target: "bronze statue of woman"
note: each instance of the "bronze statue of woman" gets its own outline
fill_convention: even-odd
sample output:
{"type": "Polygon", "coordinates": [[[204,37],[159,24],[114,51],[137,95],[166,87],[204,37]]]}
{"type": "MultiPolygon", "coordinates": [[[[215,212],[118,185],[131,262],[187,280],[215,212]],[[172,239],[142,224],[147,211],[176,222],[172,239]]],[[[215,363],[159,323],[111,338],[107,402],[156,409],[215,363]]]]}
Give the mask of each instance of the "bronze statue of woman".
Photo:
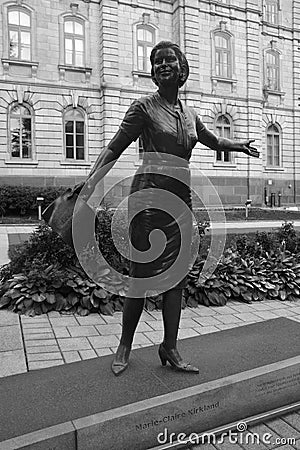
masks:
{"type": "Polygon", "coordinates": [[[177,349],[177,338],[181,314],[182,292],[186,284],[186,275],[189,262],[192,234],[190,177],[189,162],[192,151],[198,141],[216,151],[242,152],[249,156],[258,157],[260,153],[250,144],[254,141],[237,142],[216,136],[206,128],[195,111],[181,102],[178,96],[179,88],[183,86],[189,76],[189,67],[186,57],[177,45],[168,41],[163,41],[155,45],[150,55],[152,79],[159,89],[154,93],[134,101],[129,108],[116,134],[98,158],[91,173],[88,183],[93,190],[93,176],[100,172],[103,177],[127,147],[141,136],[144,153],[142,164],[134,176],[129,197],[130,237],[132,248],[139,252],[146,252],[149,248],[150,234],[155,230],[160,229],[165,237],[163,250],[158,257],[151,261],[141,261],[133,257],[130,262],[130,279],[135,280],[143,279],[145,283],[140,284],[132,282],[127,296],[124,302],[122,332],[120,342],[111,366],[113,372],[117,377],[127,368],[134,334],[143,310],[145,296],[150,287],[157,287],[162,294],[162,313],[164,329],[164,338],[159,347],[159,355],[162,365],[168,363],[177,370],[196,374],[200,370],[182,359],[177,349]],[[168,209],[170,201],[158,203],[163,196],[154,193],[168,192],[170,198],[179,198],[178,207],[172,217],[164,208],[168,209]],[[184,249],[179,271],[172,271],[179,253],[179,248],[184,249]],[[138,209],[138,204],[142,204],[142,210],[135,214],[138,209]],[[151,284],[151,280],[161,280],[155,285],[151,284]]]}

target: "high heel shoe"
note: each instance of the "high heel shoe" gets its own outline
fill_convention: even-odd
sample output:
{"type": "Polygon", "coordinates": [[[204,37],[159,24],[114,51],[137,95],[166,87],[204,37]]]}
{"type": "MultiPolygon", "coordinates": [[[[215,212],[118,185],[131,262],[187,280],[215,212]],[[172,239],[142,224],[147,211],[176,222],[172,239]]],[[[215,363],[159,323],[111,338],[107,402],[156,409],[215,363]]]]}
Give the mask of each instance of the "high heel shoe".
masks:
{"type": "Polygon", "coordinates": [[[167,362],[168,361],[172,367],[176,368],[176,370],[181,371],[193,373],[199,373],[199,369],[195,367],[188,363],[183,362],[183,361],[179,353],[176,348],[170,349],[171,350],[166,350],[163,344],[160,344],[158,352],[161,360],[162,365],[165,366],[167,362]]]}
{"type": "Polygon", "coordinates": [[[115,376],[118,376],[126,370],[128,366],[128,361],[131,349],[122,344],[120,344],[118,348],[111,366],[111,369],[115,376]]]}

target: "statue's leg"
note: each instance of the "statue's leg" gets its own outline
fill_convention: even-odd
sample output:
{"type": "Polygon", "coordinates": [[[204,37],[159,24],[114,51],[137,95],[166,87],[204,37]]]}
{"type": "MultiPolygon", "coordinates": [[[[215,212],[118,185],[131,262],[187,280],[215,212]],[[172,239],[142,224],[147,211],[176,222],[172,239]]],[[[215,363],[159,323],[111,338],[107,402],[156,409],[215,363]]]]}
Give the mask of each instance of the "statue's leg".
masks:
{"type": "Polygon", "coordinates": [[[193,373],[199,373],[199,369],[193,366],[189,363],[184,362],[179,353],[176,346],[180,319],[181,315],[181,311],[182,289],[171,289],[163,294],[163,309],[164,335],[164,341],[159,347],[159,355],[162,365],[166,365],[167,361],[172,366],[178,370],[181,371],[193,373]]]}
{"type": "Polygon", "coordinates": [[[166,291],[163,295],[162,312],[163,316],[164,330],[164,345],[166,349],[171,349],[176,348],[177,339],[180,320],[181,314],[182,289],[173,289],[166,291]]]}
{"type": "Polygon", "coordinates": [[[124,345],[127,347],[131,348],[132,342],[133,342],[134,334],[140,318],[143,311],[144,303],[144,298],[129,298],[131,297],[125,299],[123,309],[122,333],[120,341],[120,345],[124,345]]]}
{"type": "Polygon", "coordinates": [[[120,342],[111,367],[113,372],[116,376],[120,375],[128,366],[128,361],[134,336],[134,334],[144,307],[144,298],[135,298],[127,297],[124,302],[123,312],[122,331],[120,342]]]}

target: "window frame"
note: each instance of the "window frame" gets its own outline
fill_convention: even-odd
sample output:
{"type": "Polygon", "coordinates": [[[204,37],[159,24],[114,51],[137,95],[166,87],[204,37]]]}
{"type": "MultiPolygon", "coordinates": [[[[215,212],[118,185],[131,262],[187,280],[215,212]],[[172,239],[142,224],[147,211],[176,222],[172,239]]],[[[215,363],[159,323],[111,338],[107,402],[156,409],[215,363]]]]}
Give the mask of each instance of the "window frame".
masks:
{"type": "Polygon", "coordinates": [[[232,79],[233,71],[233,60],[231,40],[231,36],[223,31],[216,31],[214,34],[214,49],[215,59],[214,61],[215,65],[214,70],[216,77],[228,79],[232,79]],[[225,40],[227,44],[227,50],[223,47],[218,47],[215,40],[219,37],[225,40]],[[224,65],[224,55],[227,55],[227,71],[226,75],[223,71],[224,65]],[[220,72],[219,74],[217,68],[218,66],[218,59],[217,55],[220,55],[220,72]]]}
{"type": "Polygon", "coordinates": [[[264,15],[265,21],[269,24],[277,26],[280,24],[280,7],[279,0],[265,0],[265,6],[264,4],[265,9],[265,13],[264,15]],[[272,10],[275,5],[275,11],[272,11],[272,10]]]}
{"type": "MultiPolygon", "coordinates": [[[[152,23],[147,19],[146,22],[144,17],[143,21],[140,21],[133,24],[133,69],[132,73],[134,77],[135,76],[151,77],[151,70],[150,59],[149,62],[149,71],[146,65],[146,70],[140,70],[138,63],[138,30],[143,28],[151,32],[153,39],[153,44],[149,44],[149,48],[154,46],[157,41],[158,37],[158,30],[157,26],[152,23]]],[[[147,60],[147,56],[144,56],[144,60],[147,60]]],[[[145,43],[146,45],[146,40],[145,43]]]]}
{"type": "Polygon", "coordinates": [[[63,62],[66,66],[77,67],[86,67],[86,34],[84,21],[82,18],[74,16],[65,16],[63,22],[63,62]],[[76,22],[82,26],[83,34],[81,35],[76,35],[76,33],[69,33],[65,31],[65,26],[66,22],[72,22],[74,29],[76,22]],[[76,40],[81,40],[83,49],[82,54],[82,65],[76,64],[76,51],[75,44],[76,40]],[[70,39],[72,42],[72,63],[67,63],[66,52],[66,39],[70,39]]]}
{"type": "Polygon", "coordinates": [[[87,117],[85,112],[82,108],[78,107],[74,108],[73,107],[69,107],[64,111],[62,124],[63,126],[63,144],[64,156],[63,163],[74,164],[80,164],[88,162],[87,134],[87,117]],[[84,159],[77,159],[76,156],[76,118],[68,118],[68,116],[73,114],[79,113],[82,118],[83,126],[83,145],[84,159]],[[73,124],[73,137],[75,135],[75,139],[73,138],[73,158],[67,157],[67,139],[66,126],[66,122],[72,120],[73,124]]]}
{"type": "MultiPolygon", "coordinates": [[[[223,137],[228,139],[232,139],[234,134],[233,127],[233,121],[231,117],[227,114],[220,113],[215,117],[214,126],[215,133],[216,133],[218,137],[223,137]],[[226,127],[222,123],[221,125],[222,133],[219,133],[218,128],[219,130],[220,126],[218,126],[218,121],[223,118],[225,118],[227,122],[226,127]],[[230,130],[229,131],[229,135],[225,136],[223,132],[225,128],[230,130]]],[[[233,152],[220,152],[216,151],[215,160],[215,164],[218,165],[234,165],[235,162],[233,152]],[[229,155],[228,156],[228,160],[225,160],[225,154],[229,155]],[[222,159],[218,159],[218,155],[220,155],[222,159]]]]}
{"type": "Polygon", "coordinates": [[[270,91],[279,92],[281,91],[281,67],[280,54],[277,50],[271,49],[270,48],[265,51],[265,64],[264,83],[265,89],[270,91]],[[273,80],[271,80],[272,84],[271,85],[268,81],[268,76],[269,68],[276,71],[276,76],[275,83],[274,85],[273,80]],[[276,63],[274,64],[269,64],[268,61],[268,55],[270,55],[276,58],[276,63]]]}
{"type": "Polygon", "coordinates": [[[152,26],[147,24],[139,24],[136,28],[136,43],[137,65],[137,70],[140,72],[149,73],[150,75],[151,70],[151,66],[149,58],[148,50],[153,48],[155,41],[155,32],[152,26]],[[150,33],[152,37],[152,41],[140,40],[139,41],[138,35],[140,30],[145,31],[151,32],[150,33]],[[139,48],[143,48],[142,62],[143,60],[143,68],[139,68],[139,48]]]}
{"type": "Polygon", "coordinates": [[[15,6],[9,6],[7,9],[7,29],[8,51],[8,56],[10,60],[25,61],[27,62],[32,60],[32,15],[30,11],[17,5],[15,6]],[[11,12],[17,12],[18,14],[22,13],[29,18],[29,26],[25,26],[20,23],[18,25],[9,23],[9,16],[11,12]],[[29,58],[21,58],[22,48],[22,32],[29,33],[30,38],[29,49],[29,58]],[[18,37],[17,42],[17,56],[13,56],[10,52],[10,32],[12,31],[16,32],[18,37]]]}
{"type": "Polygon", "coordinates": [[[281,144],[282,134],[281,127],[276,123],[271,123],[267,125],[265,134],[266,138],[266,168],[275,169],[279,168],[279,170],[282,166],[282,142],[281,144]],[[275,154],[274,140],[274,136],[278,138],[278,164],[274,164],[275,154]],[[271,155],[270,154],[269,151],[269,136],[271,136],[272,140],[271,155]],[[275,129],[275,131],[271,132],[270,131],[271,128],[275,129]],[[271,158],[271,162],[269,162],[269,154],[271,158]]]}
{"type": "Polygon", "coordinates": [[[34,143],[35,141],[34,137],[35,133],[34,120],[34,112],[31,106],[25,102],[21,103],[13,102],[9,107],[7,120],[8,132],[8,143],[9,161],[14,162],[19,162],[23,163],[29,162],[29,163],[35,160],[35,147],[34,143]],[[26,109],[30,114],[23,116],[30,119],[30,146],[31,148],[30,157],[23,157],[22,153],[22,149],[23,143],[22,145],[21,126],[22,114],[15,117],[13,115],[13,110],[18,106],[26,109]],[[20,156],[12,156],[12,129],[11,122],[12,118],[18,118],[20,121],[19,126],[20,124],[19,133],[21,146],[19,148],[20,156]]]}

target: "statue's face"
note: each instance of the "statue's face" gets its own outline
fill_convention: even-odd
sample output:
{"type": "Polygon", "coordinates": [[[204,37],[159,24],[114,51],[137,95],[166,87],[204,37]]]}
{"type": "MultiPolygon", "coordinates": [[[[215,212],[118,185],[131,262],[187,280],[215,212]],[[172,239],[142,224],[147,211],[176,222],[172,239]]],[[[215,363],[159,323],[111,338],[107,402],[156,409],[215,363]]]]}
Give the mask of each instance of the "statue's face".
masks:
{"type": "Polygon", "coordinates": [[[164,48],[156,51],[154,61],[153,68],[154,76],[157,82],[158,86],[164,86],[172,84],[178,85],[179,78],[181,70],[179,60],[176,55],[175,51],[171,48],[164,48]]]}

